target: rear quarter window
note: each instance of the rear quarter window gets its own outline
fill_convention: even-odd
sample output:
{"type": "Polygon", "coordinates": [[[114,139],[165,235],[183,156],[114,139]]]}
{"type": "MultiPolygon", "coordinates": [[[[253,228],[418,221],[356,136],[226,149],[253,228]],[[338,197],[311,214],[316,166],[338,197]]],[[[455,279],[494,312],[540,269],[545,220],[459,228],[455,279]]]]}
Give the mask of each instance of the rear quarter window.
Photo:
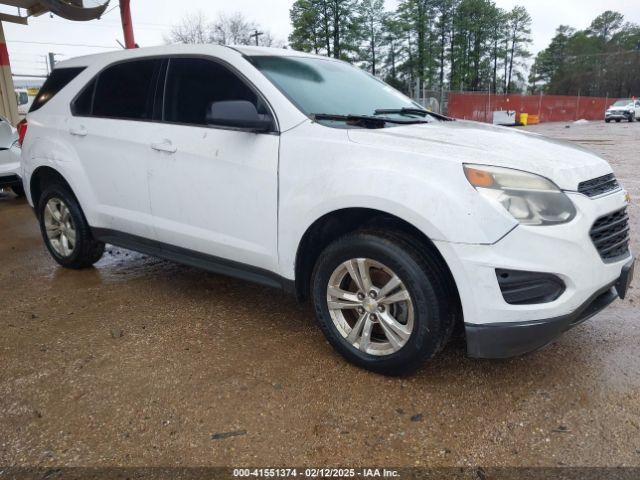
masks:
{"type": "Polygon", "coordinates": [[[33,112],[39,109],[52,99],[57,94],[81,73],[86,68],[82,67],[75,68],[63,68],[55,69],[47,79],[34,100],[30,109],[29,113],[33,112]]]}

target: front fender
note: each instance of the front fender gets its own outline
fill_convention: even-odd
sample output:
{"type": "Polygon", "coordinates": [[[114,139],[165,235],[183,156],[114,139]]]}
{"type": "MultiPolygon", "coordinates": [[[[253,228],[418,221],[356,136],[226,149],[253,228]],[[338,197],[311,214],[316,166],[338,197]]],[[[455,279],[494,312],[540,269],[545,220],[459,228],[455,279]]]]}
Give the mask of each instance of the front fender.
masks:
{"type": "Polygon", "coordinates": [[[348,208],[364,208],[378,210],[395,216],[411,224],[433,241],[479,244],[492,244],[515,226],[515,221],[483,200],[465,179],[460,163],[428,158],[413,153],[384,151],[378,148],[348,142],[344,131],[313,125],[293,131],[282,137],[280,165],[279,246],[281,274],[288,278],[294,278],[295,259],[298,246],[306,231],[316,220],[329,213],[348,208]],[[309,132],[309,128],[319,128],[324,130],[309,132]]]}

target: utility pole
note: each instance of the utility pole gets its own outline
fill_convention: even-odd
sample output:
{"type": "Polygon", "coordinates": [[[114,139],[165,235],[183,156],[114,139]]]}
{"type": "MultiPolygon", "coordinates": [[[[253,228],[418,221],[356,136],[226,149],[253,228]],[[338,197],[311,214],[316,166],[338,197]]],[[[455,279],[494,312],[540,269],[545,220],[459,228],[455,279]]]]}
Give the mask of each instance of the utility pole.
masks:
{"type": "Polygon", "coordinates": [[[130,4],[130,0],[120,0],[119,4],[121,17],[121,21],[125,40],[125,45],[127,49],[133,49],[137,47],[134,37],[133,27],[131,15],[130,4]]]}
{"type": "Polygon", "coordinates": [[[261,32],[260,32],[256,29],[253,34],[250,35],[251,38],[255,38],[255,42],[256,46],[259,46],[259,37],[263,35],[265,33],[261,32]]]}

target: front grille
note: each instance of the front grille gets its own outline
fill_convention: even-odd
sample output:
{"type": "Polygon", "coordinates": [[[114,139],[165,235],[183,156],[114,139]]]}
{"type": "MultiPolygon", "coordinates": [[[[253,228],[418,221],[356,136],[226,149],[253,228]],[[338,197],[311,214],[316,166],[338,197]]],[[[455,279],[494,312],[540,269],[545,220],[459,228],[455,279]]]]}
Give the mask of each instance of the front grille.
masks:
{"type": "Polygon", "coordinates": [[[618,189],[619,185],[613,173],[606,175],[594,179],[582,182],[578,186],[578,192],[590,197],[594,197],[618,189]]]}
{"type": "Polygon", "coordinates": [[[593,242],[601,257],[605,261],[610,261],[622,257],[626,257],[629,253],[629,231],[628,216],[626,208],[602,217],[596,221],[590,231],[590,235],[593,242]]]}

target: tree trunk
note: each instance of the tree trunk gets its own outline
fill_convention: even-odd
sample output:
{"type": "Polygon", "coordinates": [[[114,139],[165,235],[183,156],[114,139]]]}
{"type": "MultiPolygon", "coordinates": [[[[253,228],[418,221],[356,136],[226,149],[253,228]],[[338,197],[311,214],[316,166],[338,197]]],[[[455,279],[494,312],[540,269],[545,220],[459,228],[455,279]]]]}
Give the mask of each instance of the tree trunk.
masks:
{"type": "Polygon", "coordinates": [[[440,48],[439,83],[441,90],[444,82],[444,68],[445,46],[446,41],[445,37],[446,33],[444,23],[443,24],[440,34],[440,48]]]}
{"type": "Polygon", "coordinates": [[[375,33],[372,32],[371,46],[372,62],[372,73],[375,77],[376,73],[376,48],[375,41],[376,43],[375,33]]]}
{"type": "Polygon", "coordinates": [[[507,85],[507,93],[510,93],[511,89],[511,85],[513,66],[516,43],[515,34],[512,40],[512,41],[510,53],[509,64],[508,78],[507,85]]]}
{"type": "Polygon", "coordinates": [[[339,0],[334,0],[334,5],[333,36],[333,52],[336,59],[340,58],[341,53],[340,22],[341,20],[340,15],[340,11],[339,0]]]}
{"type": "Polygon", "coordinates": [[[453,90],[453,85],[452,83],[454,80],[456,72],[455,51],[455,40],[456,28],[455,19],[452,19],[451,27],[450,48],[450,75],[449,90],[453,90]]]}
{"type": "Polygon", "coordinates": [[[504,55],[505,53],[504,77],[504,93],[508,93],[507,88],[508,67],[509,61],[508,37],[506,38],[505,39],[505,44],[504,46],[505,50],[504,55]]]}
{"type": "Polygon", "coordinates": [[[332,53],[331,46],[329,27],[329,13],[328,9],[327,0],[323,0],[323,21],[324,31],[325,43],[327,51],[327,56],[331,56],[332,53]]]}
{"type": "Polygon", "coordinates": [[[417,28],[418,40],[417,38],[418,46],[418,54],[417,77],[421,86],[424,80],[425,68],[425,27],[424,8],[421,2],[418,7],[418,11],[417,20],[418,23],[417,28]]]}

